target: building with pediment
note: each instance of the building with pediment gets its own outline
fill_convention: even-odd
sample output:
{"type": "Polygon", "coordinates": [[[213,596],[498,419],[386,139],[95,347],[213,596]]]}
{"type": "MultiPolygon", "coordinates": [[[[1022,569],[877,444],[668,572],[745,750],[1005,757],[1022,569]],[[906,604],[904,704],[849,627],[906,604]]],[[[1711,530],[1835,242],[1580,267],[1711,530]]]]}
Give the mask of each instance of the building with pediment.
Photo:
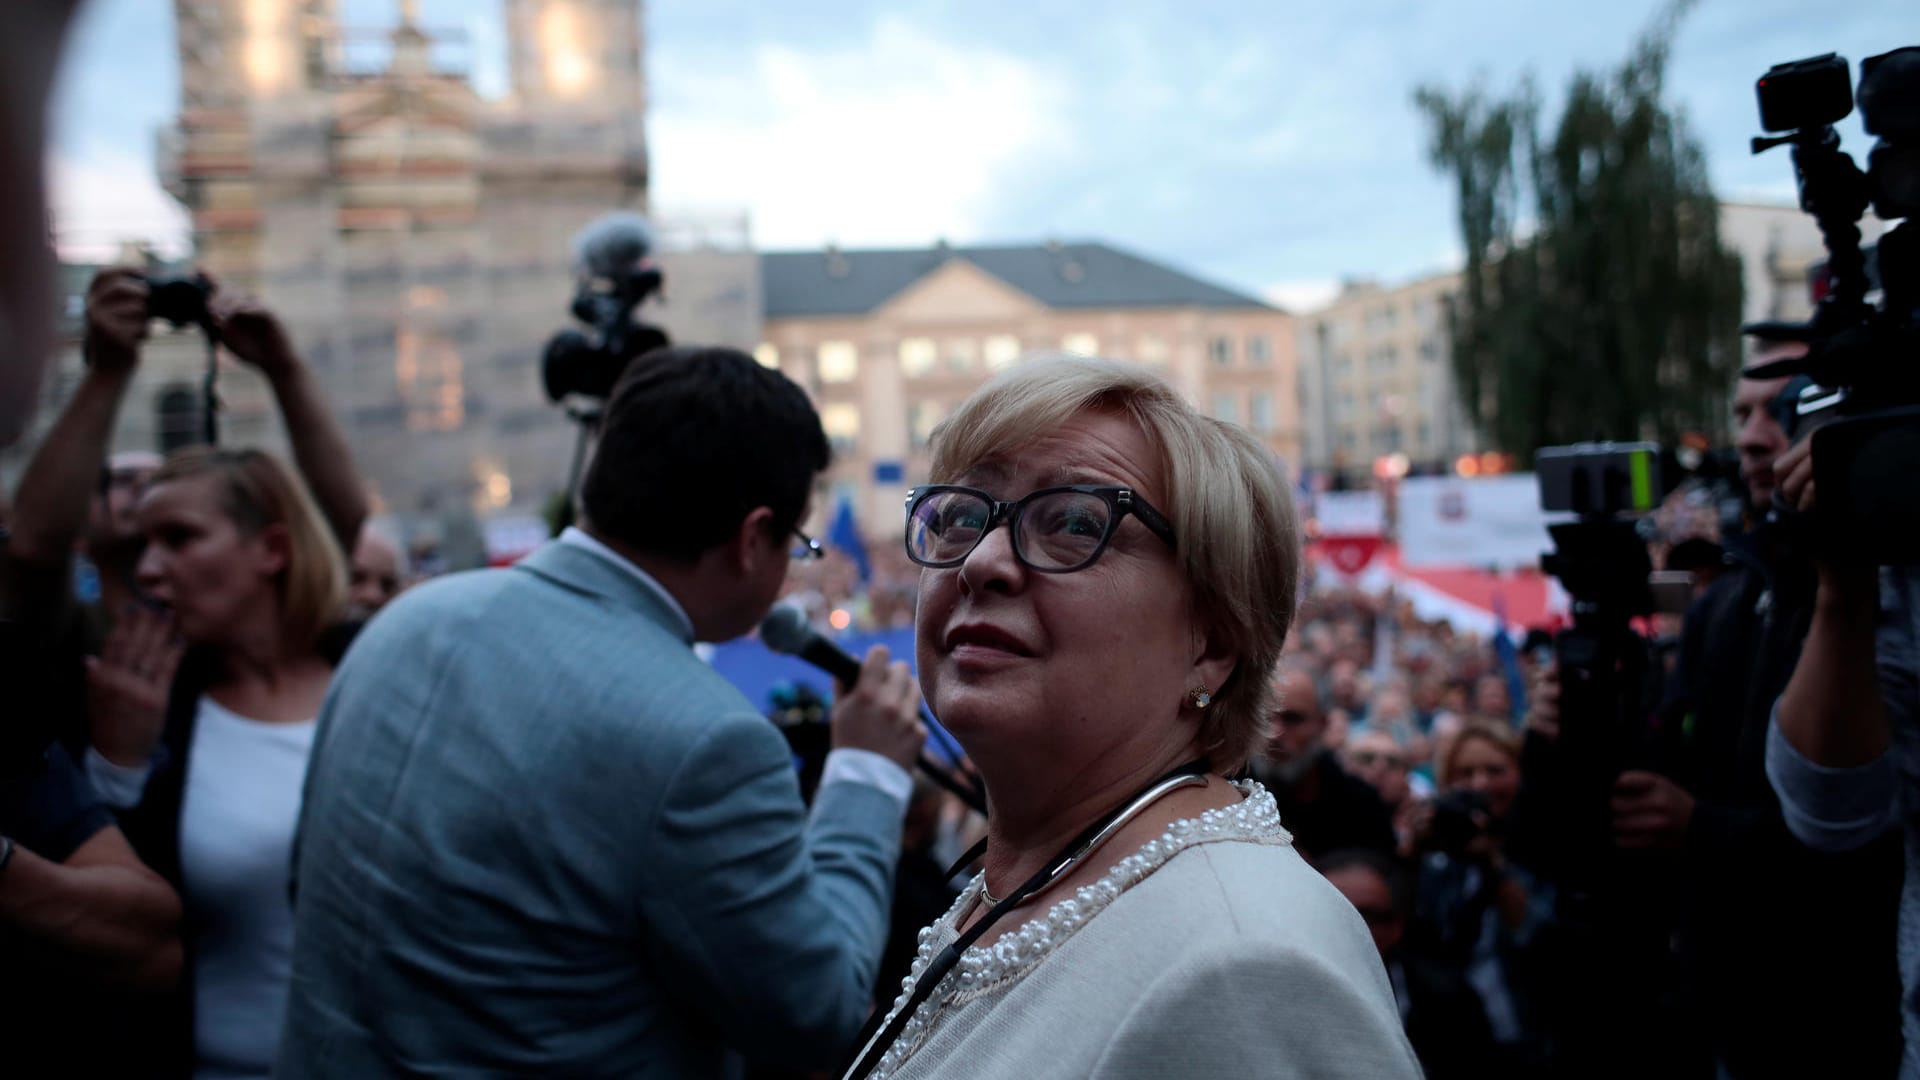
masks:
{"type": "MultiPolygon", "coordinates": [[[[406,515],[466,504],[483,514],[535,508],[565,486],[576,429],[542,391],[539,362],[548,336],[567,326],[575,282],[569,241],[583,225],[607,211],[649,209],[642,16],[636,0],[499,0],[505,18],[508,86],[503,97],[483,97],[473,86],[468,43],[460,33],[424,29],[414,0],[398,0],[399,25],[363,31],[340,25],[334,0],[185,0],[176,5],[183,103],[177,128],[162,137],[162,181],[190,212],[197,263],[224,282],[254,292],[281,314],[319,377],[383,509],[406,515]]],[[[757,268],[742,220],[725,229],[682,234],[674,252],[663,255],[673,303],[641,312],[680,338],[752,346],[758,327],[757,268]]],[[[271,409],[263,395],[240,391],[228,409],[271,409]]],[[[248,372],[234,372],[234,387],[244,391],[248,372]]]]}
{"type": "Polygon", "coordinates": [[[907,487],[926,481],[928,439],[936,423],[994,374],[1035,354],[1067,352],[1139,363],[1159,369],[1204,412],[1244,425],[1269,445],[1291,472],[1302,448],[1293,317],[1272,305],[1150,260],[1099,243],[1048,243],[1021,246],[777,252],[760,256],[765,321],[757,357],[799,381],[815,399],[836,451],[830,480],[835,496],[852,497],[867,531],[893,527],[907,487]]]}

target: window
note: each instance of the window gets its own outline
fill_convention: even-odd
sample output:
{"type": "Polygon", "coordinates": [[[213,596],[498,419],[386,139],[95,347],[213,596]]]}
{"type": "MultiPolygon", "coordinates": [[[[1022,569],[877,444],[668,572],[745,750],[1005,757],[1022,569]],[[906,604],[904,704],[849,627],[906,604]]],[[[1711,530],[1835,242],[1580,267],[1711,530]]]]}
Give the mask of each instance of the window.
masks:
{"type": "Polygon", "coordinates": [[[853,381],[858,375],[858,352],[853,343],[846,341],[828,341],[820,344],[817,352],[818,376],[821,381],[829,383],[843,383],[853,381]]]}
{"type": "Polygon", "coordinates": [[[1017,360],[1021,351],[1019,339],[1011,335],[994,335],[985,340],[983,354],[985,365],[989,371],[1001,371],[1013,365],[1017,360]]]}
{"type": "Polygon", "coordinates": [[[1213,416],[1217,419],[1229,422],[1239,422],[1238,398],[1232,392],[1221,391],[1214,394],[1213,401],[1213,416]]]}
{"type": "Polygon", "coordinates": [[[1079,332],[1065,336],[1062,341],[1061,348],[1065,352],[1082,356],[1093,357],[1097,356],[1099,348],[1097,337],[1092,333],[1079,332]]]}
{"type": "Polygon", "coordinates": [[[1271,359],[1270,342],[1266,336],[1252,336],[1247,338],[1245,343],[1247,359],[1252,366],[1261,367],[1269,366],[1271,359]]]}
{"type": "Polygon", "coordinates": [[[853,451],[858,441],[860,425],[860,414],[857,406],[850,403],[831,403],[821,409],[821,422],[834,451],[838,453],[849,453],[853,451]]]}
{"type": "Polygon", "coordinates": [[[1258,391],[1251,394],[1249,399],[1250,415],[1250,426],[1257,434],[1271,434],[1274,430],[1273,404],[1271,394],[1264,391],[1258,391]]]}
{"type": "Polygon", "coordinates": [[[780,364],[778,349],[772,344],[764,342],[755,347],[753,354],[754,358],[761,366],[773,370],[779,370],[780,364]]]}
{"type": "Polygon", "coordinates": [[[1218,336],[1211,339],[1209,345],[1209,354],[1212,361],[1216,366],[1227,366],[1231,364],[1233,359],[1233,342],[1231,338],[1223,336],[1218,336]]]}
{"type": "Polygon", "coordinates": [[[1167,363],[1169,352],[1165,339],[1157,336],[1149,335],[1138,339],[1138,357],[1140,362],[1151,367],[1162,367],[1167,363]]]}
{"type": "Polygon", "coordinates": [[[1419,357],[1422,362],[1431,363],[1440,359],[1443,351],[1441,342],[1436,338],[1426,338],[1419,344],[1419,357]]]}
{"type": "Polygon", "coordinates": [[[909,411],[909,433],[912,446],[916,449],[924,449],[929,445],[933,430],[944,417],[946,411],[940,403],[932,401],[920,401],[913,404],[909,411]]]}
{"type": "Polygon", "coordinates": [[[899,345],[898,354],[902,376],[913,378],[922,377],[932,372],[937,362],[937,345],[931,338],[908,338],[902,340],[899,345]]]}
{"type": "Polygon", "coordinates": [[[972,371],[976,364],[978,344],[974,339],[967,338],[949,340],[946,344],[946,362],[949,371],[956,374],[962,374],[972,371]]]}
{"type": "Polygon", "coordinates": [[[395,354],[395,376],[400,397],[407,407],[407,427],[413,431],[452,431],[461,428],[465,418],[465,401],[462,360],[454,344],[444,333],[432,328],[402,327],[397,335],[395,354]]]}
{"type": "Polygon", "coordinates": [[[1355,430],[1349,429],[1343,432],[1341,438],[1341,442],[1345,450],[1351,453],[1358,450],[1359,442],[1359,438],[1358,434],[1355,430]]]}

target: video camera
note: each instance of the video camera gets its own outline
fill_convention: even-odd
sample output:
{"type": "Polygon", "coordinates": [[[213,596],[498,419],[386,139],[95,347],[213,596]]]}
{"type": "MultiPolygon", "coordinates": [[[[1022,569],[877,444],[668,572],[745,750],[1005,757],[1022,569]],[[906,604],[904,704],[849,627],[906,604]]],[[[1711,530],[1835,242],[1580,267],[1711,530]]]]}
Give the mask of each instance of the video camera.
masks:
{"type": "Polygon", "coordinates": [[[1828,254],[1828,290],[1808,323],[1758,323],[1743,330],[1765,340],[1806,342],[1807,354],[1754,367],[1744,374],[1757,380],[1791,377],[1794,407],[1783,423],[1790,438],[1811,437],[1819,503],[1807,530],[1815,551],[1828,558],[1877,564],[1920,563],[1920,503],[1909,480],[1920,467],[1920,228],[1911,219],[1920,214],[1920,47],[1906,47],[1863,60],[1857,98],[1866,132],[1878,137],[1864,174],[1844,151],[1832,125],[1851,114],[1856,100],[1847,60],[1833,53],[1774,66],[1756,84],[1762,128],[1782,135],[1752,139],[1753,153],[1790,145],[1802,207],[1817,220],[1828,254]],[[1876,275],[1860,245],[1859,221],[1869,207],[1883,220],[1906,218],[1882,236],[1877,247],[1878,307],[1867,301],[1876,275]]]}
{"type": "Polygon", "coordinates": [[[668,336],[661,328],[633,319],[633,310],[663,285],[663,274],[652,258],[653,233],[645,218],[632,212],[612,212],[597,219],[575,236],[574,247],[579,283],[570,310],[575,318],[593,329],[591,335],[573,329],[561,330],[549,340],[543,355],[543,382],[548,398],[558,404],[572,395],[604,402],[630,361],[646,352],[668,344],[668,336]]]}
{"type": "Polygon", "coordinates": [[[552,335],[543,352],[542,375],[545,392],[552,402],[565,405],[567,415],[580,426],[567,485],[567,499],[556,522],[555,535],[572,523],[575,498],[583,472],[587,447],[613,389],[632,359],[670,343],[664,330],[633,318],[634,309],[663,286],[663,274],[652,258],[653,232],[644,216],[619,210],[603,215],[578,232],[573,242],[578,284],[570,309],[575,318],[592,328],[591,335],[569,328],[552,335]]]}

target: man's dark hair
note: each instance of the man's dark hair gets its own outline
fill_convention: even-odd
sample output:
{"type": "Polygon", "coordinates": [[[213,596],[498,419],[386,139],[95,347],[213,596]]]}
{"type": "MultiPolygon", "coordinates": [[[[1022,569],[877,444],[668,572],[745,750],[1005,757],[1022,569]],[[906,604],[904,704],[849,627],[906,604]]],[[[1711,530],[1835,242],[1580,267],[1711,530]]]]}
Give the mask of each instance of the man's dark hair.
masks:
{"type": "Polygon", "coordinates": [[[762,366],[745,354],[725,347],[673,346],[648,352],[631,363],[611,394],[595,455],[584,481],[580,502],[589,522],[605,535],[645,553],[688,563],[731,537],[750,511],[763,505],[773,510],[772,529],[782,538],[798,525],[816,475],[828,465],[830,450],[818,416],[802,390],[785,375],[762,366]]]}
{"type": "Polygon", "coordinates": [[[1393,910],[1398,917],[1411,917],[1413,898],[1408,874],[1396,861],[1373,849],[1347,848],[1326,855],[1317,862],[1316,867],[1323,876],[1354,867],[1364,868],[1377,874],[1386,884],[1393,910]]]}

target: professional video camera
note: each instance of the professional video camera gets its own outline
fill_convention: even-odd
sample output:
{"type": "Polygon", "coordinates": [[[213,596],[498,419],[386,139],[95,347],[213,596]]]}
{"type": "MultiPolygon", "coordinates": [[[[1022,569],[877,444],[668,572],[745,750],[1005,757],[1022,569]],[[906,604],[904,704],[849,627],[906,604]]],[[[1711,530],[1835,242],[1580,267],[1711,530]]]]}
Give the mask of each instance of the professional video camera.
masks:
{"type": "Polygon", "coordinates": [[[662,286],[663,275],[651,257],[653,246],[652,230],[644,217],[630,212],[612,212],[597,219],[580,232],[573,241],[579,284],[570,310],[576,319],[592,328],[592,336],[572,328],[558,332],[548,341],[543,358],[543,382],[549,398],[557,404],[572,395],[604,401],[630,361],[649,350],[668,344],[668,336],[659,328],[633,319],[633,310],[662,286]]]}
{"type": "Polygon", "coordinates": [[[549,400],[565,405],[567,415],[580,426],[567,486],[567,498],[557,522],[561,529],[572,522],[573,504],[584,466],[586,448],[600,420],[607,399],[630,361],[651,350],[669,344],[668,336],[661,328],[634,319],[633,310],[663,285],[663,274],[651,257],[654,234],[645,218],[633,212],[617,211],[603,215],[578,232],[573,242],[578,284],[570,310],[574,317],[592,328],[592,335],[573,329],[559,331],[550,338],[543,355],[542,378],[549,400]]]}
{"type": "Polygon", "coordinates": [[[1858,101],[1866,133],[1879,137],[1864,174],[1841,148],[1833,124],[1850,114],[1855,102],[1848,61],[1834,53],[1774,66],[1756,84],[1762,128],[1787,134],[1753,139],[1753,153],[1791,145],[1801,204],[1818,222],[1829,256],[1829,289],[1806,324],[1760,323],[1744,329],[1761,339],[1807,342],[1807,354],[1749,369],[1749,378],[1793,377],[1801,383],[1788,436],[1811,437],[1819,502],[1808,528],[1814,550],[1829,558],[1880,564],[1920,562],[1920,505],[1910,481],[1920,463],[1920,228],[1911,219],[1920,213],[1920,47],[1906,47],[1866,59],[1861,66],[1858,101]],[[1870,268],[1861,247],[1858,222],[1870,205],[1881,219],[1907,218],[1882,236],[1877,247],[1880,305],[1869,304],[1870,268]]]}

